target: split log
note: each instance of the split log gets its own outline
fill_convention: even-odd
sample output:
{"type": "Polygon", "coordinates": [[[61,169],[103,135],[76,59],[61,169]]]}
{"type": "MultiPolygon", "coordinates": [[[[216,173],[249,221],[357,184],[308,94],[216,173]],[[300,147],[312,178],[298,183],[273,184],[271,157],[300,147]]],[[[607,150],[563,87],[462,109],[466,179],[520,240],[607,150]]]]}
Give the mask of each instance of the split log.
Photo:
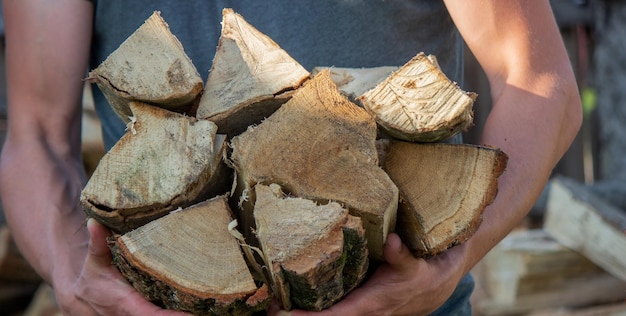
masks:
{"type": "Polygon", "coordinates": [[[497,179],[505,169],[508,158],[502,151],[489,147],[475,145],[438,143],[434,144],[422,144],[399,141],[387,141],[381,140],[383,153],[381,160],[384,169],[398,187],[400,192],[400,201],[397,217],[396,232],[417,257],[430,257],[441,253],[453,246],[465,242],[478,228],[482,220],[482,212],[495,198],[497,191],[497,179]]]}
{"type": "Polygon", "coordinates": [[[309,72],[283,50],[270,38],[253,27],[242,17],[231,9],[223,9],[222,29],[216,54],[207,81],[206,88],[201,98],[197,114],[198,118],[205,118],[217,123],[219,133],[226,134],[231,137],[240,133],[252,125],[258,123],[270,115],[291,97],[293,91],[309,78],[309,72]]]}
{"type": "Polygon", "coordinates": [[[87,214],[117,232],[127,232],[180,207],[185,207],[227,191],[230,187],[230,172],[221,159],[227,145],[224,135],[216,134],[217,127],[210,121],[197,119],[138,102],[131,102],[130,107],[134,115],[126,133],[101,160],[81,194],[81,202],[87,214]]]}
{"type": "Polygon", "coordinates": [[[319,205],[310,200],[285,196],[277,184],[263,185],[259,184],[254,187],[256,198],[254,213],[257,228],[256,233],[271,272],[274,293],[279,299],[283,308],[288,310],[294,308],[319,311],[329,307],[342,298],[363,280],[368,264],[365,234],[360,218],[349,215],[347,210],[335,202],[319,205]]]}
{"type": "Polygon", "coordinates": [[[562,177],[556,177],[551,181],[547,206],[544,222],[544,228],[560,243],[572,249],[581,253],[610,273],[626,282],[626,230],[626,213],[603,200],[581,184],[577,183],[573,180],[562,177]]]}
{"type": "Polygon", "coordinates": [[[161,17],[159,12],[154,12],[150,18],[132,34],[95,69],[89,73],[88,81],[96,83],[120,118],[125,122],[129,122],[129,117],[133,115],[128,105],[130,101],[138,101],[157,105],[170,110],[183,113],[192,110],[203,89],[203,81],[192,62],[186,54],[181,43],[170,31],[168,25],[161,17]]]}
{"type": "Polygon", "coordinates": [[[111,246],[115,264],[131,284],[148,299],[169,309],[190,312],[196,315],[248,315],[267,308],[270,298],[266,285],[258,289],[243,256],[237,240],[229,233],[228,226],[232,219],[225,195],[212,199],[169,214],[116,238],[111,246]]]}
{"type": "Polygon", "coordinates": [[[331,79],[328,71],[323,71],[296,92],[293,97],[271,116],[258,125],[233,138],[231,142],[232,151],[231,160],[237,174],[237,195],[243,210],[241,218],[245,227],[254,227],[254,221],[250,219],[255,199],[252,188],[257,184],[277,183],[290,195],[322,202],[333,201],[340,203],[349,209],[351,214],[361,218],[365,227],[370,256],[376,259],[382,259],[382,249],[388,233],[394,229],[398,198],[398,190],[387,174],[378,165],[376,142],[377,127],[372,117],[361,108],[352,103],[339,93],[331,79]]]}
{"type": "Polygon", "coordinates": [[[377,122],[387,133],[395,138],[408,141],[433,142],[444,140],[470,127],[473,122],[473,116],[472,107],[477,95],[473,93],[464,92],[453,82],[449,80],[439,68],[433,56],[427,56],[423,53],[419,53],[385,80],[358,98],[363,106],[375,117],[377,122]]]}

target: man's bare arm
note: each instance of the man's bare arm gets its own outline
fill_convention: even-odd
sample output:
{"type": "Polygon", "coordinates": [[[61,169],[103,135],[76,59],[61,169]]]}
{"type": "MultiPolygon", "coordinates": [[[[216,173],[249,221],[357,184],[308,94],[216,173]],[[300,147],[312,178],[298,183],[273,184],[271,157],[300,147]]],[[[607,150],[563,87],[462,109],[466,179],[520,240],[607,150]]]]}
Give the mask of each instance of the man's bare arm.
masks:
{"type": "Polygon", "coordinates": [[[549,1],[487,0],[445,0],[454,21],[469,47],[488,76],[490,84],[493,107],[482,133],[481,142],[500,148],[510,156],[507,169],[500,179],[498,197],[485,211],[483,224],[469,242],[466,260],[469,269],[522,220],[538,198],[554,167],[568,148],[578,132],[582,118],[580,99],[574,74],[558,28],[551,11],[549,1]]]}
{"type": "Polygon", "coordinates": [[[79,204],[79,195],[86,181],[80,155],[80,132],[82,81],[86,73],[90,45],[93,9],[90,1],[82,0],[4,0],[3,5],[6,27],[8,92],[9,102],[9,124],[7,137],[0,160],[0,191],[10,229],[22,253],[41,276],[54,287],[57,301],[64,315],[174,315],[179,313],[163,310],[147,301],[127,283],[111,263],[111,255],[105,240],[109,230],[92,221],[86,227],[84,214],[79,204]]]}

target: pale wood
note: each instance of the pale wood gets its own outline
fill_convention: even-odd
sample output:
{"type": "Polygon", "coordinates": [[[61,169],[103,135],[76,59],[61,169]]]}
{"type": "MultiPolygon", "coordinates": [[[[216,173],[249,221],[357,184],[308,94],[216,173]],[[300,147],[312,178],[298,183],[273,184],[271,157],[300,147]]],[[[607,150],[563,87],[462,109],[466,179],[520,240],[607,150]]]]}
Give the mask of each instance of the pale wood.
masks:
{"type": "Polygon", "coordinates": [[[254,187],[256,198],[254,213],[256,224],[256,234],[262,247],[268,266],[272,267],[273,287],[284,309],[296,308],[319,311],[332,305],[343,297],[363,280],[368,265],[365,233],[360,220],[350,214],[337,203],[332,202],[320,205],[310,200],[285,196],[276,183],[268,186],[259,184],[254,187]]]}
{"type": "Polygon", "coordinates": [[[198,118],[207,118],[215,122],[219,128],[219,132],[233,136],[245,130],[249,125],[256,124],[275,111],[278,107],[289,99],[293,91],[309,78],[309,72],[305,69],[285,51],[270,38],[252,26],[241,16],[230,9],[224,9],[221,34],[212,66],[207,79],[206,88],[202,96],[197,113],[198,118]]]}
{"type": "Polygon", "coordinates": [[[238,241],[230,234],[228,225],[232,220],[226,196],[219,196],[214,198],[169,214],[116,238],[111,250],[115,255],[114,262],[134,287],[150,300],[158,302],[167,308],[190,312],[196,315],[247,315],[258,309],[266,308],[269,301],[269,295],[265,289],[258,289],[241,251],[238,241]],[[258,296],[266,298],[260,300],[258,296]]]}
{"type": "Polygon", "coordinates": [[[367,110],[374,115],[378,124],[389,134],[396,138],[409,141],[434,142],[446,139],[470,127],[473,122],[473,116],[472,107],[477,95],[463,91],[454,82],[450,81],[440,69],[432,57],[427,56],[423,53],[419,53],[385,80],[358,98],[367,110]]]}
{"type": "MultiPolygon", "coordinates": [[[[377,164],[376,137],[377,129],[373,118],[362,109],[350,102],[338,92],[327,71],[322,71],[297,92],[294,97],[267,119],[257,126],[249,129],[231,141],[232,153],[231,158],[233,166],[237,170],[238,194],[234,197],[241,198],[244,214],[251,214],[254,197],[251,188],[258,183],[276,183],[281,185],[285,191],[295,196],[318,201],[335,201],[344,205],[350,210],[351,214],[360,217],[366,229],[369,250],[371,258],[382,259],[382,249],[388,233],[394,229],[398,198],[398,190],[389,177],[377,164]]],[[[242,224],[253,226],[253,221],[242,220],[242,224]]]]}
{"type": "Polygon", "coordinates": [[[424,144],[393,141],[380,141],[384,155],[381,159],[382,166],[400,190],[400,205],[398,210],[396,231],[416,256],[434,256],[453,246],[465,242],[478,228],[482,218],[482,213],[486,206],[491,204],[497,193],[497,180],[504,170],[507,162],[507,155],[495,148],[474,145],[438,143],[434,144],[424,144]]]}
{"type": "Polygon", "coordinates": [[[479,315],[519,315],[542,309],[557,308],[575,308],[618,301],[626,298],[626,283],[611,275],[583,256],[560,244],[543,229],[531,229],[512,232],[487,254],[478,267],[480,272],[474,274],[479,285],[484,289],[487,295],[475,304],[479,315]]]}
{"type": "Polygon", "coordinates": [[[164,108],[179,112],[191,111],[203,88],[203,81],[194,65],[184,51],[182,44],[171,32],[167,24],[156,10],[147,20],[96,68],[89,73],[88,80],[97,84],[117,114],[124,122],[128,122],[132,113],[128,105],[129,101],[139,101],[158,105],[164,108]]]}
{"type": "Polygon", "coordinates": [[[615,302],[617,303],[605,304],[600,305],[578,308],[563,308],[542,310],[531,312],[526,316],[626,316],[626,302],[615,302]]]}
{"type": "Polygon", "coordinates": [[[557,240],[562,244],[581,253],[610,273],[626,282],[626,213],[594,195],[591,191],[573,180],[562,177],[556,177],[551,181],[546,212],[544,220],[544,228],[557,240]]]}
{"type": "Polygon", "coordinates": [[[117,232],[125,232],[148,222],[180,207],[184,207],[226,191],[230,188],[229,171],[221,159],[227,146],[224,135],[216,134],[217,127],[210,121],[197,119],[138,102],[131,102],[130,107],[134,114],[133,120],[126,133],[102,159],[81,194],[81,202],[88,215],[98,220],[117,232]]]}
{"type": "Polygon", "coordinates": [[[312,77],[324,69],[328,69],[331,75],[332,80],[337,86],[338,90],[353,102],[359,102],[357,98],[366,92],[372,89],[381,82],[388,78],[393,72],[398,70],[399,66],[386,66],[367,68],[353,68],[317,66],[311,72],[312,77]]]}

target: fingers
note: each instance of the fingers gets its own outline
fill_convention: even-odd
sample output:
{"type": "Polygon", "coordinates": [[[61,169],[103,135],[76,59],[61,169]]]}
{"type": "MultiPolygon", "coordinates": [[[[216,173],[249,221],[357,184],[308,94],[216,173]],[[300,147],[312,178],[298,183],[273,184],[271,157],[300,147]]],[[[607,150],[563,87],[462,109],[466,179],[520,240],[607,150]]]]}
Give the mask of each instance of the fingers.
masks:
{"type": "Polygon", "coordinates": [[[110,236],[110,232],[106,227],[99,223],[93,218],[89,218],[87,222],[87,227],[90,235],[90,239],[88,247],[89,255],[93,257],[102,263],[106,260],[106,265],[110,264],[111,259],[110,250],[107,244],[106,238],[110,236]]]}
{"type": "Polygon", "coordinates": [[[402,242],[399,236],[394,233],[388,235],[383,251],[383,255],[385,260],[388,264],[394,268],[410,268],[414,263],[415,259],[412,254],[406,246],[402,242]]]}

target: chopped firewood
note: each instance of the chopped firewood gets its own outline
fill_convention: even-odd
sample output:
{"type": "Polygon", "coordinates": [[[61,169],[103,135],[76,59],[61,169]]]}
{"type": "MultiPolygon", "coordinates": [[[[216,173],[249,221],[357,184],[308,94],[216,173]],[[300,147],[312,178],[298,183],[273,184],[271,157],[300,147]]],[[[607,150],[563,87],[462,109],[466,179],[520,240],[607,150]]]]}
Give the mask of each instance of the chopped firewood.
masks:
{"type": "Polygon", "coordinates": [[[427,257],[439,254],[453,246],[465,242],[478,228],[482,220],[482,212],[495,198],[497,191],[497,180],[506,167],[508,158],[502,151],[489,147],[475,145],[438,143],[432,144],[422,144],[399,141],[389,141],[386,146],[384,160],[380,159],[383,167],[400,190],[400,201],[397,217],[396,231],[416,256],[427,257]]]}
{"type": "Polygon", "coordinates": [[[423,53],[419,53],[385,80],[359,97],[361,104],[375,117],[377,122],[389,135],[402,140],[424,142],[436,142],[449,138],[470,127],[473,122],[473,116],[472,107],[477,95],[473,93],[464,92],[453,82],[449,80],[439,68],[433,56],[427,56],[423,53]]]}
{"type": "Polygon", "coordinates": [[[102,159],[81,194],[81,202],[87,214],[117,232],[129,231],[180,207],[185,207],[227,191],[230,187],[228,167],[222,162],[222,156],[227,146],[225,136],[216,134],[217,128],[214,123],[172,112],[153,106],[131,101],[130,107],[134,115],[126,133],[102,159]]]}
{"type": "Polygon", "coordinates": [[[278,184],[263,185],[259,184],[254,187],[256,198],[254,213],[257,228],[256,233],[272,276],[272,287],[284,309],[295,308],[318,311],[330,306],[342,298],[363,280],[368,265],[365,233],[359,218],[349,215],[347,210],[333,202],[321,205],[309,200],[285,196],[278,184]]]}
{"type": "Polygon", "coordinates": [[[257,124],[271,114],[291,97],[293,91],[309,78],[309,72],[304,68],[270,38],[256,29],[231,9],[223,9],[222,29],[216,54],[207,80],[206,89],[203,93],[197,113],[197,117],[213,120],[218,126],[218,132],[232,137],[247,129],[249,125],[257,124]]]}
{"type": "Polygon", "coordinates": [[[293,98],[266,120],[231,140],[233,166],[237,172],[238,192],[234,197],[240,197],[243,209],[242,224],[252,228],[254,221],[250,219],[255,199],[252,188],[258,183],[277,183],[288,193],[294,196],[322,202],[334,201],[342,204],[350,210],[351,214],[360,217],[365,226],[370,254],[374,259],[382,259],[382,249],[388,233],[394,229],[398,198],[398,190],[389,177],[378,165],[376,145],[376,125],[372,117],[361,108],[351,102],[339,93],[331,79],[328,71],[322,71],[297,92],[293,98]]]}
{"type": "Polygon", "coordinates": [[[385,66],[369,68],[353,68],[331,67],[321,67],[315,67],[311,72],[312,77],[324,69],[329,69],[333,81],[337,86],[338,90],[353,102],[359,102],[357,98],[366,92],[372,89],[391,75],[395,71],[400,67],[394,66],[385,66]]]}
{"type": "Polygon", "coordinates": [[[626,213],[596,195],[582,184],[578,183],[571,179],[559,176],[553,179],[550,183],[549,195],[544,223],[544,228],[560,243],[572,249],[581,253],[610,273],[626,282],[626,230],[626,213]]]}
{"type": "Polygon", "coordinates": [[[191,88],[167,92],[159,83],[173,66],[182,67],[190,61],[157,12],[102,64],[89,74],[127,124],[126,134],[104,155],[83,191],[80,200],[86,214],[112,229],[116,236],[110,240],[116,267],[146,298],[166,308],[200,315],[217,314],[247,315],[268,309],[268,301],[274,297],[283,309],[323,310],[338,302],[363,282],[369,264],[383,261],[383,250],[388,234],[395,231],[398,214],[397,232],[417,257],[435,256],[470,237],[479,226],[483,209],[495,199],[497,181],[508,160],[502,151],[484,146],[416,143],[433,142],[452,136],[471,125],[474,94],[463,92],[443,75],[433,56],[418,55],[402,67],[315,69],[313,76],[274,42],[230,9],[224,9],[221,36],[204,91],[197,91],[198,75],[192,67],[174,71],[191,88]],[[151,59],[128,69],[128,60],[136,59],[139,48],[151,59]],[[184,103],[166,101],[162,94],[184,96],[184,103]],[[159,55],[165,49],[175,49],[174,61],[159,55]]]}
{"type": "Polygon", "coordinates": [[[159,106],[174,111],[183,113],[192,110],[203,89],[203,81],[194,65],[184,51],[182,44],[170,31],[169,27],[157,11],[150,17],[95,69],[90,72],[87,80],[96,83],[120,118],[125,122],[129,122],[129,118],[133,115],[128,105],[130,101],[139,101],[159,106]]]}
{"type": "Polygon", "coordinates": [[[114,239],[111,245],[115,264],[134,287],[151,301],[156,302],[167,308],[190,312],[196,315],[248,315],[267,308],[270,298],[266,285],[258,288],[243,256],[238,241],[229,231],[229,224],[232,219],[225,195],[212,199],[169,214],[114,239]]]}

